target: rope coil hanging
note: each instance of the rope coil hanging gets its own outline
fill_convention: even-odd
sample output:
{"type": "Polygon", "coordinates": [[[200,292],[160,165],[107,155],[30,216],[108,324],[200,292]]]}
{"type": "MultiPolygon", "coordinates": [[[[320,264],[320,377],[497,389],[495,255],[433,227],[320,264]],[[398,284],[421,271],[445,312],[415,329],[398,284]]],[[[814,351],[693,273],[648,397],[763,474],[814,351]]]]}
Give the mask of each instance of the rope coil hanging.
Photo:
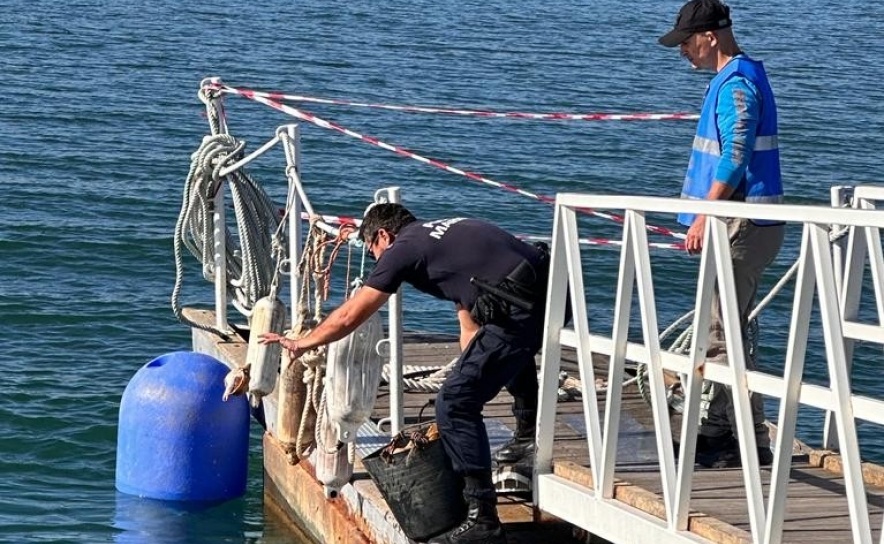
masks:
{"type": "Polygon", "coordinates": [[[174,243],[176,277],[172,295],[173,312],[179,320],[193,327],[225,335],[213,327],[192,322],[184,317],[180,300],[184,274],[183,249],[187,248],[201,264],[204,278],[213,282],[216,276],[214,229],[215,196],[226,180],[229,188],[237,227],[236,240],[227,225],[223,225],[227,275],[225,279],[228,295],[238,311],[247,317],[258,299],[270,294],[274,285],[280,249],[286,245],[280,225],[279,210],[257,181],[240,168],[222,177],[220,171],[243,158],[244,143],[227,134],[220,133],[220,116],[213,102],[207,102],[212,135],[205,136],[198,150],[192,154],[191,166],[184,186],[181,209],[175,226],[174,243]]]}
{"type": "MultiPolygon", "coordinates": [[[[325,234],[312,221],[301,257],[298,264],[302,282],[297,304],[298,316],[292,330],[285,335],[289,338],[294,339],[302,337],[317,326],[322,319],[322,304],[326,291],[326,277],[322,274],[316,273],[313,264],[323,260],[325,234]]],[[[317,424],[323,397],[323,379],[326,360],[327,348],[323,346],[309,351],[288,364],[300,364],[304,365],[303,382],[306,387],[305,401],[297,435],[294,454],[301,458],[307,457],[311,447],[316,445],[317,424]]]]}

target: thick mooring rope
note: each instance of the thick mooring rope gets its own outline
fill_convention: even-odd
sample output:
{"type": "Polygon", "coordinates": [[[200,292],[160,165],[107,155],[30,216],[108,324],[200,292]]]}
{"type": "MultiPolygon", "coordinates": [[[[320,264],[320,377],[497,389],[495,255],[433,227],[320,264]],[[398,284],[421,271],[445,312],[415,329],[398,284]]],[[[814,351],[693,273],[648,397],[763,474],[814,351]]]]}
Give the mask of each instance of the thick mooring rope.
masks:
{"type": "Polygon", "coordinates": [[[202,265],[204,279],[215,281],[213,199],[225,179],[230,189],[238,230],[239,248],[229,230],[225,228],[226,280],[228,292],[235,307],[247,316],[256,301],[270,293],[276,267],[274,244],[278,247],[284,243],[278,239],[279,214],[277,208],[258,183],[241,169],[233,172],[222,179],[218,176],[222,168],[241,159],[244,145],[225,133],[205,137],[200,147],[192,156],[192,162],[183,193],[182,206],[176,225],[174,243],[176,278],[172,296],[173,311],[178,319],[194,327],[219,333],[212,327],[190,322],[183,316],[180,298],[184,273],[183,248],[187,248],[202,265]]]}
{"type": "MultiPolygon", "coordinates": [[[[289,336],[296,339],[305,335],[322,321],[322,304],[324,300],[326,276],[315,271],[315,263],[323,260],[325,234],[312,223],[298,266],[303,280],[298,298],[298,321],[289,336]]],[[[299,457],[304,458],[309,454],[309,447],[317,445],[316,438],[324,393],[323,383],[324,369],[326,365],[327,347],[324,346],[307,352],[291,364],[303,364],[305,368],[303,376],[303,381],[306,387],[305,400],[296,442],[297,453],[299,457]]]]}
{"type": "MultiPolygon", "coordinates": [[[[457,364],[458,358],[455,358],[447,364],[442,366],[413,366],[407,365],[403,366],[403,378],[402,382],[404,391],[415,393],[434,393],[439,391],[445,380],[457,364]],[[429,372],[431,373],[422,377],[409,377],[417,374],[421,374],[429,372]]],[[[390,370],[389,364],[385,364],[382,371],[382,381],[389,383],[390,377],[389,378],[390,370]]]]}

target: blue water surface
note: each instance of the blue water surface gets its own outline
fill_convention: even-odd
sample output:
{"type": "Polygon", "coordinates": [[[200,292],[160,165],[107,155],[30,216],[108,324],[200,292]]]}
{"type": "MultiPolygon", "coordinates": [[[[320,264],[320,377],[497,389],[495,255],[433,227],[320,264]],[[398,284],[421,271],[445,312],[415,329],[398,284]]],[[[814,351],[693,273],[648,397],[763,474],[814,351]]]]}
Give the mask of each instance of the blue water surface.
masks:
{"type": "MultiPolygon", "coordinates": [[[[135,371],[157,355],[190,347],[190,331],[174,319],[169,302],[174,278],[173,231],[191,155],[208,128],[196,91],[203,77],[218,76],[233,86],[363,101],[518,111],[579,112],[697,111],[710,75],[693,72],[677,52],[657,45],[656,38],[670,27],[681,2],[552,1],[368,2],[175,2],[6,0],[0,18],[0,309],[2,393],[0,397],[0,542],[280,542],[295,538],[263,511],[259,429],[253,428],[250,476],[246,497],[205,511],[184,511],[119,495],[114,489],[117,412],[122,391],[135,371]]],[[[733,2],[737,36],[747,53],[764,60],[779,103],[783,167],[790,203],[827,204],[831,185],[881,182],[880,151],[884,146],[880,60],[884,55],[884,7],[880,4],[773,0],[762,3],[733,2]]],[[[544,196],[563,191],[678,195],[694,127],[692,122],[540,122],[424,115],[305,104],[305,109],[341,125],[544,196]]],[[[493,189],[318,127],[303,125],[303,177],[318,212],[357,216],[379,186],[401,185],[404,199],[422,217],[469,215],[491,219],[520,234],[549,234],[552,207],[512,193],[493,189]]],[[[697,261],[677,252],[654,251],[663,324],[691,309],[697,261]]],[[[227,99],[231,130],[255,149],[292,118],[238,97],[227,99]]],[[[785,292],[762,317],[762,359],[782,360],[791,292],[785,292]]],[[[418,330],[453,331],[450,310],[410,292],[406,299],[406,324],[418,330]]],[[[281,152],[253,164],[253,172],[280,202],[286,189],[281,152]]],[[[184,303],[210,307],[213,293],[191,258],[184,303]]],[[[856,386],[879,391],[880,349],[867,352],[854,372],[856,386]]],[[[767,289],[792,265],[799,233],[791,230],[787,246],[765,279],[767,289]]],[[[609,248],[594,252],[594,272],[613,281],[618,252],[609,248]]],[[[862,427],[861,440],[866,455],[881,461],[882,430],[862,427]]],[[[587,237],[617,237],[615,224],[589,217],[580,221],[587,237]]],[[[826,383],[821,343],[815,339],[807,371],[826,383]]],[[[808,412],[800,428],[803,439],[819,442],[819,413],[808,412]]],[[[610,305],[601,304],[590,317],[603,324],[610,321],[610,305]]],[[[676,229],[673,217],[660,217],[660,225],[676,229]]]]}

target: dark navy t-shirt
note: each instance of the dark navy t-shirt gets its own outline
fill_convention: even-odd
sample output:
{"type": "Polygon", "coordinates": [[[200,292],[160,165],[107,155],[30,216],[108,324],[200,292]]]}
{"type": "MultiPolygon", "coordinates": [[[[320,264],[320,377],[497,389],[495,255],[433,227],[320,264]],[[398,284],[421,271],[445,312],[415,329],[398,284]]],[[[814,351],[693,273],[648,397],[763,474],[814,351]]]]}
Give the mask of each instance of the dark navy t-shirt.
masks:
{"type": "Polygon", "coordinates": [[[464,218],[451,218],[425,222],[418,220],[402,228],[392,243],[383,253],[366,281],[366,285],[390,294],[395,293],[403,282],[411,284],[417,289],[440,299],[452,301],[470,309],[478,296],[478,291],[470,282],[470,278],[475,277],[495,285],[501,281],[525,258],[535,265],[541,260],[541,253],[537,248],[518,239],[497,226],[480,220],[464,218]]]}

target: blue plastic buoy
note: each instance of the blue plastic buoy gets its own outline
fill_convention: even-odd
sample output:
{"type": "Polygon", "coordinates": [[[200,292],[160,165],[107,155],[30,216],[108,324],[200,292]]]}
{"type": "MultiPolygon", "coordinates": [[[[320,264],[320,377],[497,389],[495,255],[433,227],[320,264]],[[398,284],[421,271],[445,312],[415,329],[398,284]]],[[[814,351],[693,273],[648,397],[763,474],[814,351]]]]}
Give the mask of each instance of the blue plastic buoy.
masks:
{"type": "Polygon", "coordinates": [[[116,488],[124,493],[162,500],[187,501],[220,501],[244,495],[247,479],[249,424],[249,409],[245,396],[235,396],[223,402],[224,378],[229,368],[209,355],[183,351],[166,354],[148,363],[133,376],[123,393],[119,414],[116,473],[116,488]]]}

